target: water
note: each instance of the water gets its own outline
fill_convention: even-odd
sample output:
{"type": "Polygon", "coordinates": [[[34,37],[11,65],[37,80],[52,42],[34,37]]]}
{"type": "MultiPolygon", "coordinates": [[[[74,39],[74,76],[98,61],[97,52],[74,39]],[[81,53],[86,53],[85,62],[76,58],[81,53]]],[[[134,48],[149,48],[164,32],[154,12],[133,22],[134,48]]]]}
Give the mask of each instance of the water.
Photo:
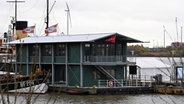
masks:
{"type": "MultiPolygon", "coordinates": [[[[32,100],[31,104],[184,104],[184,96],[182,95],[172,95],[154,94],[147,94],[129,95],[69,95],[61,93],[60,94],[56,93],[47,93],[49,94],[35,95],[31,96],[32,100]]],[[[26,104],[27,99],[29,95],[27,94],[20,94],[22,95],[18,95],[17,98],[16,104],[26,104]]],[[[10,100],[10,104],[14,104],[15,100],[15,96],[14,94],[10,94],[9,98],[10,100]]],[[[6,94],[3,94],[5,100],[7,103],[7,99],[6,94]]],[[[0,101],[0,104],[2,104],[2,95],[1,97],[0,101]]]]}

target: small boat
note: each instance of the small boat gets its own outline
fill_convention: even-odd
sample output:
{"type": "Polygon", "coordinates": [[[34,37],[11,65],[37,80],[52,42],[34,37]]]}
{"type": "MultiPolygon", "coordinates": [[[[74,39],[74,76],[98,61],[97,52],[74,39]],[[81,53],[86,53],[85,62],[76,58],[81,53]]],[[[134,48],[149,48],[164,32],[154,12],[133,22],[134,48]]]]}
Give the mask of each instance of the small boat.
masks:
{"type": "Polygon", "coordinates": [[[48,88],[47,82],[48,74],[45,74],[41,72],[35,72],[35,74],[25,75],[16,74],[12,72],[10,72],[0,71],[0,91],[3,92],[12,92],[28,94],[32,93],[33,94],[43,94],[47,92],[48,88]]]}
{"type": "Polygon", "coordinates": [[[89,93],[89,91],[86,91],[74,89],[69,89],[65,92],[68,94],[73,95],[88,95],[89,93]]]}

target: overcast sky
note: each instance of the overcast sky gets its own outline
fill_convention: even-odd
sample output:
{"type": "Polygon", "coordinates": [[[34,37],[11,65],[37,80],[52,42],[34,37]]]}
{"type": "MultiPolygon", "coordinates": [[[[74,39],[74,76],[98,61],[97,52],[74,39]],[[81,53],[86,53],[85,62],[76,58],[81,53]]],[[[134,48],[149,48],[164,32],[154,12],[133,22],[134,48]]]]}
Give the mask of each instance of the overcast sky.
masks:
{"type": "MultiPolygon", "coordinates": [[[[144,46],[155,47],[159,46],[163,46],[163,37],[164,31],[163,27],[164,25],[167,31],[166,36],[166,45],[170,45],[171,41],[181,41],[181,26],[183,26],[184,20],[184,0],[54,0],[50,0],[50,7],[56,1],[56,2],[50,14],[50,25],[58,24],[59,33],[63,32],[66,34],[66,1],[70,8],[71,19],[72,21],[70,29],[70,34],[101,33],[115,32],[137,39],[144,41],[150,41],[150,43],[145,43],[144,46]],[[176,16],[178,19],[177,26],[175,20],[176,16]],[[176,25],[178,28],[178,34],[177,36],[176,25]]],[[[43,35],[45,26],[44,21],[45,16],[46,18],[46,0],[25,0],[25,3],[18,3],[18,20],[24,20],[28,21],[29,26],[36,24],[36,35],[43,35]]],[[[0,17],[0,34],[3,34],[7,29],[11,19],[10,16],[14,16],[14,4],[5,2],[8,0],[1,0],[0,3],[1,10],[0,17]]]]}

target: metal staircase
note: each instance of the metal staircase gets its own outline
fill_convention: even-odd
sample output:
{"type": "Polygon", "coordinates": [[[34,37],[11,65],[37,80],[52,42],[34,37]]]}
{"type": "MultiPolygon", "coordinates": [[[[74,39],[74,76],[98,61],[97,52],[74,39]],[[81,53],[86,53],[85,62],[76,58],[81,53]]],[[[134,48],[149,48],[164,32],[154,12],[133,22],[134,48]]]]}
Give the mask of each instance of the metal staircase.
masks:
{"type": "Polygon", "coordinates": [[[122,86],[122,83],[121,83],[114,77],[103,67],[101,66],[95,66],[97,69],[109,78],[114,80],[116,84],[117,82],[118,86],[122,86]]]}

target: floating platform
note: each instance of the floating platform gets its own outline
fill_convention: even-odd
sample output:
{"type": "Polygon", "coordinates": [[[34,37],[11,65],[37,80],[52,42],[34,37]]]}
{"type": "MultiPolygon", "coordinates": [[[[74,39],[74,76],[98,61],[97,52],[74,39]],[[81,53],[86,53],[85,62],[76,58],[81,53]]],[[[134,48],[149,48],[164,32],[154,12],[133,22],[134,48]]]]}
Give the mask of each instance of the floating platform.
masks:
{"type": "Polygon", "coordinates": [[[118,87],[111,87],[113,88],[108,87],[100,88],[96,87],[98,88],[88,87],[67,87],[59,85],[50,85],[49,87],[49,91],[54,92],[61,92],[69,94],[81,95],[86,94],[94,95],[103,94],[101,95],[106,94],[113,94],[111,95],[116,94],[141,94],[150,93],[154,93],[154,91],[153,87],[143,86],[145,87],[141,86],[134,86],[118,87]]]}
{"type": "Polygon", "coordinates": [[[178,86],[163,86],[159,85],[161,86],[155,86],[154,90],[156,94],[157,93],[168,94],[183,95],[184,95],[184,87],[178,86]]]}

